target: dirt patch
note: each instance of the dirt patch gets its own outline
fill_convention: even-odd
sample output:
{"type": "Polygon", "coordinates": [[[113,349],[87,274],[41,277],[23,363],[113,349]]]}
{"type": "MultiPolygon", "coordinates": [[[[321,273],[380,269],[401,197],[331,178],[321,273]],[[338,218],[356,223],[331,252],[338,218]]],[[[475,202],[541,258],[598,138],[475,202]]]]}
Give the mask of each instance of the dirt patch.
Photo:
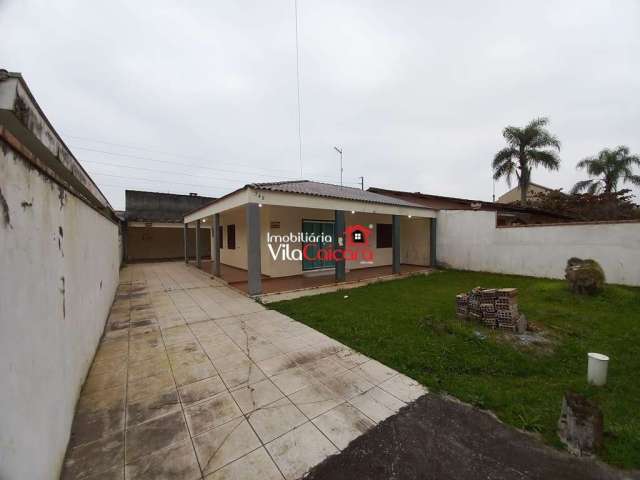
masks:
{"type": "Polygon", "coordinates": [[[412,479],[457,480],[462,479],[523,480],[527,479],[602,480],[640,479],[640,472],[620,472],[596,461],[576,458],[547,446],[531,436],[504,425],[491,415],[464,404],[429,393],[417,400],[355,440],[340,454],[330,457],[310,471],[305,478],[317,480],[412,479]]]}

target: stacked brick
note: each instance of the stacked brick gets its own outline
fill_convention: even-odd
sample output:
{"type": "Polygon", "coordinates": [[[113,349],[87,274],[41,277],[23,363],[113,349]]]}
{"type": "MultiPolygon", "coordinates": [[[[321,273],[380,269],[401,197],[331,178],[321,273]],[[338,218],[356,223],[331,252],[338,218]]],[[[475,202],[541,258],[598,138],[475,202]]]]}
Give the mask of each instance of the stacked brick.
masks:
{"type": "Polygon", "coordinates": [[[519,312],[517,298],[517,289],[513,288],[493,289],[484,289],[480,287],[476,287],[468,293],[462,293],[456,296],[456,315],[460,318],[475,320],[491,328],[497,328],[506,329],[521,333],[525,331],[527,327],[525,316],[519,312]]]}

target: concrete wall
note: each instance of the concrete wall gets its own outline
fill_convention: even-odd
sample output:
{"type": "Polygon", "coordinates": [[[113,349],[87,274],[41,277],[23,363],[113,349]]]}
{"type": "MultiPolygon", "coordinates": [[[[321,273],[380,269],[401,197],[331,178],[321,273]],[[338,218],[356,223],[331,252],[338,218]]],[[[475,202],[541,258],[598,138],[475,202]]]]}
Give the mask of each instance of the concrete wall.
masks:
{"type": "Polygon", "coordinates": [[[568,257],[593,258],[603,267],[608,283],[640,285],[640,223],[603,223],[568,225],[557,224],[544,226],[506,227],[496,228],[496,212],[444,211],[438,213],[437,234],[437,252],[438,262],[461,269],[554,278],[564,278],[564,270],[568,257]]]}
{"type": "Polygon", "coordinates": [[[100,337],[118,284],[119,253],[117,225],[31,167],[3,143],[0,158],[0,356],[0,479],[57,479],[65,453],[77,398],[100,337]]]}
{"type": "MultiPolygon", "coordinates": [[[[274,277],[298,275],[303,273],[302,262],[273,260],[267,248],[267,231],[274,235],[284,235],[301,232],[303,220],[334,220],[334,211],[321,209],[297,208],[265,205],[261,209],[261,266],[263,274],[274,277]],[[272,222],[279,222],[279,229],[271,229],[272,222]]],[[[221,249],[221,263],[243,269],[247,269],[246,240],[246,224],[244,208],[240,207],[220,214],[220,223],[224,226],[223,241],[224,249],[221,249]],[[230,224],[236,225],[236,250],[228,250],[226,226],[230,224]]],[[[401,222],[401,262],[419,265],[429,265],[429,219],[402,217],[401,222]]],[[[372,264],[362,264],[358,261],[347,261],[347,270],[377,266],[392,265],[392,248],[376,249],[376,223],[391,223],[391,215],[345,212],[346,226],[358,224],[373,228],[373,232],[370,238],[370,245],[374,252],[374,260],[372,264]]],[[[301,243],[293,243],[290,248],[301,248],[301,243]]]]}
{"type": "MultiPolygon", "coordinates": [[[[183,223],[172,225],[168,224],[147,226],[143,224],[129,224],[127,235],[127,255],[129,261],[184,259],[184,240],[183,223]]],[[[203,258],[211,255],[211,229],[201,226],[200,237],[201,254],[203,258]]],[[[195,258],[195,225],[190,225],[188,232],[188,253],[191,258],[195,258]]]]}

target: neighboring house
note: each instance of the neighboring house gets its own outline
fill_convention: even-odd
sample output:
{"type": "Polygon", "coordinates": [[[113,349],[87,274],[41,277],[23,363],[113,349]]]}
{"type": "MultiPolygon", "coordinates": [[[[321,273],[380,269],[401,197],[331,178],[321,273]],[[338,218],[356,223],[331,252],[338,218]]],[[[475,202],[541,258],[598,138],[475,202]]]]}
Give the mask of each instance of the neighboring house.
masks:
{"type": "Polygon", "coordinates": [[[418,192],[410,192],[370,187],[368,191],[419,204],[426,207],[438,210],[466,210],[497,211],[497,226],[520,224],[521,225],[551,223],[556,223],[573,219],[568,216],[531,207],[523,207],[494,202],[426,194],[418,192]]]}
{"type": "MultiPolygon", "coordinates": [[[[124,261],[140,261],[178,259],[184,257],[184,239],[182,229],[182,220],[185,213],[213,201],[213,197],[204,197],[194,194],[186,195],[129,190],[125,190],[125,210],[124,214],[125,222],[123,227],[124,261]]],[[[210,257],[210,243],[204,235],[200,241],[202,257],[210,257]]],[[[195,258],[195,232],[191,231],[189,236],[191,246],[188,253],[188,257],[195,258]]],[[[210,226],[203,224],[203,228],[210,233],[210,226]]]]}
{"type": "MultiPolygon", "coordinates": [[[[497,203],[509,204],[510,203],[520,201],[521,197],[521,190],[519,186],[515,187],[502,195],[498,198],[497,203]]],[[[559,189],[554,189],[550,188],[534,183],[530,183],[529,188],[527,192],[527,200],[531,200],[535,201],[535,195],[541,193],[545,193],[553,191],[559,189]]]]}
{"type": "Polygon", "coordinates": [[[433,261],[431,254],[431,219],[437,215],[435,210],[412,202],[354,188],[304,180],[249,184],[185,215],[185,232],[193,230],[189,225],[213,224],[216,235],[212,240],[212,272],[220,277],[221,265],[247,271],[248,291],[251,295],[261,294],[261,278],[296,276],[311,272],[324,271],[334,274],[336,281],[344,281],[346,271],[375,267],[392,266],[390,272],[399,273],[401,264],[416,266],[430,266],[433,261]],[[362,255],[357,258],[346,258],[346,262],[335,262],[327,252],[344,245],[344,233],[353,231],[349,226],[360,225],[354,240],[365,239],[362,255]],[[316,243],[290,237],[300,234],[323,237],[316,243]],[[299,250],[305,251],[314,258],[301,258],[299,250]],[[331,244],[326,241],[331,236],[331,244]]]}

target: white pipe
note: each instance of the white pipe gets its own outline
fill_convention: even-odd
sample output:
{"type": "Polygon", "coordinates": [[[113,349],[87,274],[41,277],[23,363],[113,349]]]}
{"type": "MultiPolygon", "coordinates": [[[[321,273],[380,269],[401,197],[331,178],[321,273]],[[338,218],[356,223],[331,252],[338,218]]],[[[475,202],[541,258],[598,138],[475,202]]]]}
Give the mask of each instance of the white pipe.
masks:
{"type": "Polygon", "coordinates": [[[605,355],[591,352],[592,353],[588,353],[588,383],[597,386],[601,386],[606,385],[609,357],[605,355]]]}

